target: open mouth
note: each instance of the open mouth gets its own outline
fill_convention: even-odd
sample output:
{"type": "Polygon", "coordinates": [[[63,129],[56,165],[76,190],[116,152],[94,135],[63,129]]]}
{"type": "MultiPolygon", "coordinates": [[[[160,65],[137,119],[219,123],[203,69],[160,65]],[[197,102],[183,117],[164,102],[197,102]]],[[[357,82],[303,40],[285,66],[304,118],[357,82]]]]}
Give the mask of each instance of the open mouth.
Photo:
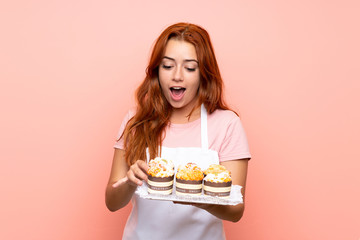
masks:
{"type": "Polygon", "coordinates": [[[186,89],[187,88],[179,87],[172,87],[170,88],[171,94],[174,100],[180,100],[183,96],[186,89]]]}
{"type": "Polygon", "coordinates": [[[180,95],[184,93],[186,89],[187,88],[177,87],[171,87],[170,89],[173,95],[180,95]]]}

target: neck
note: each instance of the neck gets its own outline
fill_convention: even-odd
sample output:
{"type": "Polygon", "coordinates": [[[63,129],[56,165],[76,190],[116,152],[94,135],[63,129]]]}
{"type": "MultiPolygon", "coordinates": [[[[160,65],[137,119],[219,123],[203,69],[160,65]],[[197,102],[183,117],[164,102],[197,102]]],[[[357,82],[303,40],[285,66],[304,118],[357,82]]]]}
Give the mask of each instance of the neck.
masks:
{"type": "Polygon", "coordinates": [[[170,122],[176,124],[182,124],[194,121],[200,118],[201,116],[201,107],[196,107],[190,116],[189,118],[189,115],[191,111],[191,109],[186,111],[182,109],[174,109],[170,118],[170,122]]]}

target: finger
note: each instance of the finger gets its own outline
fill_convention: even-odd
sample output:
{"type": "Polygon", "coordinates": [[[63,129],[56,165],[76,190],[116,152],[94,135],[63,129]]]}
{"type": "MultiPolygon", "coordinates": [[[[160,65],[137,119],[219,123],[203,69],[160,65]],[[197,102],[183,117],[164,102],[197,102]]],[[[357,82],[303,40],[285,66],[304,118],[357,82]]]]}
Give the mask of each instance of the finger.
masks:
{"type": "Polygon", "coordinates": [[[147,172],[149,168],[147,164],[143,161],[141,160],[137,160],[135,164],[133,166],[133,170],[136,176],[141,179],[147,181],[147,172]]]}
{"type": "Polygon", "coordinates": [[[125,177],[119,180],[115,183],[111,186],[115,188],[117,187],[128,181],[128,179],[129,178],[125,177]]]}
{"type": "Polygon", "coordinates": [[[136,178],[140,179],[141,180],[147,181],[148,177],[147,176],[147,171],[145,170],[147,166],[146,163],[145,163],[142,161],[137,161],[135,164],[130,167],[131,172],[132,171],[136,178]],[[145,168],[144,163],[146,166],[145,168]]]}
{"type": "Polygon", "coordinates": [[[137,160],[136,164],[137,163],[139,167],[139,168],[143,170],[145,172],[147,172],[149,168],[146,162],[142,160],[137,160]]]}
{"type": "Polygon", "coordinates": [[[137,186],[141,186],[143,182],[142,181],[142,180],[137,177],[136,176],[132,170],[129,170],[127,174],[127,178],[128,178],[130,184],[137,186]]]}
{"type": "Polygon", "coordinates": [[[190,205],[193,205],[191,206],[197,207],[202,209],[206,209],[209,205],[208,204],[194,203],[190,205]]]}
{"type": "Polygon", "coordinates": [[[216,205],[211,204],[199,203],[194,203],[190,205],[192,205],[192,206],[200,208],[205,210],[209,210],[209,209],[214,207],[216,205]]]}

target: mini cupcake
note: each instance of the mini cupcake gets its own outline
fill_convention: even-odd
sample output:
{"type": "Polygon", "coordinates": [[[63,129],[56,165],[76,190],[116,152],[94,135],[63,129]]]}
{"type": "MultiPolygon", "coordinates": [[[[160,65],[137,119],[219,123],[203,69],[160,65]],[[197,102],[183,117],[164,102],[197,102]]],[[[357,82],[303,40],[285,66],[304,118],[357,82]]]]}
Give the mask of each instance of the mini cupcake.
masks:
{"type": "Polygon", "coordinates": [[[204,195],[220,197],[221,198],[229,198],[231,190],[232,181],[231,176],[231,174],[223,165],[211,164],[208,169],[203,172],[207,175],[204,179],[204,195]]]}
{"type": "Polygon", "coordinates": [[[147,186],[148,184],[148,193],[153,194],[158,194],[167,195],[171,194],[173,189],[174,169],[174,165],[172,161],[164,159],[157,157],[149,162],[148,177],[147,186]]]}
{"type": "Polygon", "coordinates": [[[197,195],[201,195],[202,191],[202,187],[203,173],[198,165],[194,163],[188,163],[185,165],[180,165],[178,168],[176,175],[176,194],[179,195],[190,195],[192,196],[197,195]]]}

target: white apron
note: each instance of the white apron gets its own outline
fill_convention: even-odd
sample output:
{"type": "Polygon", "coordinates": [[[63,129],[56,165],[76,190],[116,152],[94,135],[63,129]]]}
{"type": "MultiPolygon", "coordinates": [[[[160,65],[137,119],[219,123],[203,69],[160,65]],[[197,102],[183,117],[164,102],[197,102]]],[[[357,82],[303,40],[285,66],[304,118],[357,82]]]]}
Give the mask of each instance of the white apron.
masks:
{"type": "MultiPolygon", "coordinates": [[[[124,230],[123,240],[198,240],[218,240],[225,239],[223,228],[222,221],[204,210],[199,208],[187,205],[175,204],[171,201],[163,201],[143,199],[134,194],[132,201],[133,208],[124,230]]],[[[176,170],[180,163],[185,165],[188,161],[196,163],[204,170],[211,164],[219,164],[218,152],[208,149],[207,118],[207,113],[205,108],[202,104],[201,109],[201,148],[174,148],[162,147],[161,158],[173,160],[176,170]]]]}

